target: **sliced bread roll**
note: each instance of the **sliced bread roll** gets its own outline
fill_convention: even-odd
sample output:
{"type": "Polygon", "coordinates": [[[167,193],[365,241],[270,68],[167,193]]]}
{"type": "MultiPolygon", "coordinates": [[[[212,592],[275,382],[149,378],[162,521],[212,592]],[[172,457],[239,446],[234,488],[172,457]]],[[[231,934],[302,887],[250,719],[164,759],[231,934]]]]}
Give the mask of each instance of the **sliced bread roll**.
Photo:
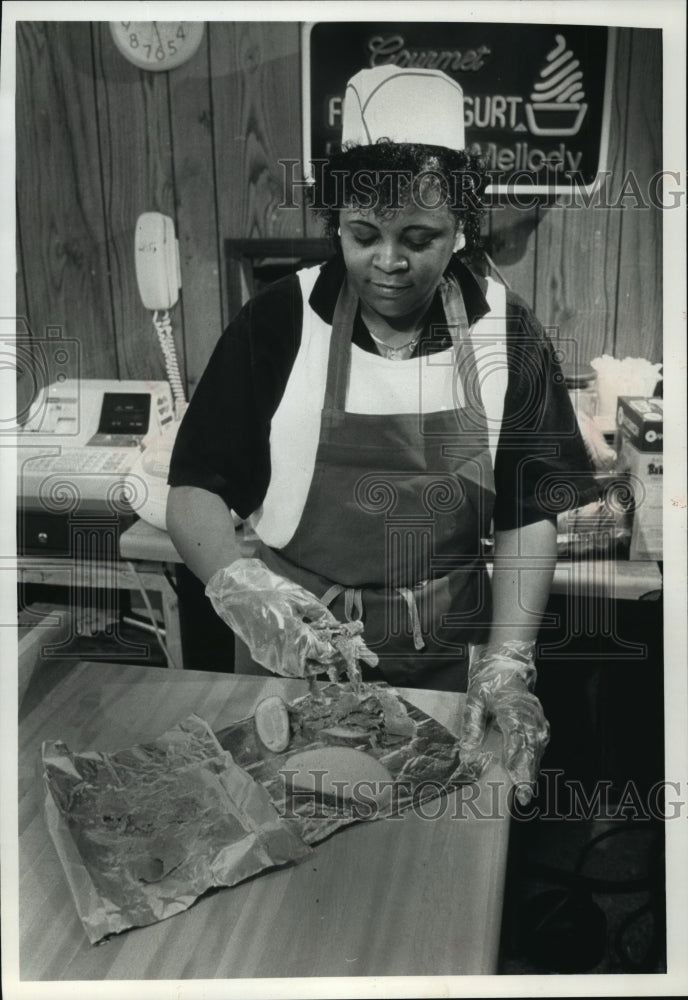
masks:
{"type": "Polygon", "coordinates": [[[349,747],[327,746],[297,753],[288,758],[281,769],[285,781],[292,784],[295,790],[319,793],[336,798],[379,801],[381,796],[387,798],[392,777],[387,768],[371,755],[349,747]]]}

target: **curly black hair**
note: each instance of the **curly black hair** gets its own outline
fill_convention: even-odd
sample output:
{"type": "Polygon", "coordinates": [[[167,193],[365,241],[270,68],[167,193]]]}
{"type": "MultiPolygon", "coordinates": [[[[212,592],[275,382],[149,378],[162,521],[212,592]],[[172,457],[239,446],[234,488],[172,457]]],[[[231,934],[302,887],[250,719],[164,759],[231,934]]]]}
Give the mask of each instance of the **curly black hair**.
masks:
{"type": "Polygon", "coordinates": [[[324,221],[325,232],[336,244],[340,209],[349,205],[373,211],[376,216],[383,217],[414,200],[422,208],[444,203],[462,224],[467,244],[461,254],[469,258],[481,249],[480,222],[485,210],[484,195],[488,180],[482,159],[472,153],[416,143],[396,143],[385,138],[371,145],[352,145],[324,160],[313,161],[314,183],[309,193],[310,209],[324,221]]]}

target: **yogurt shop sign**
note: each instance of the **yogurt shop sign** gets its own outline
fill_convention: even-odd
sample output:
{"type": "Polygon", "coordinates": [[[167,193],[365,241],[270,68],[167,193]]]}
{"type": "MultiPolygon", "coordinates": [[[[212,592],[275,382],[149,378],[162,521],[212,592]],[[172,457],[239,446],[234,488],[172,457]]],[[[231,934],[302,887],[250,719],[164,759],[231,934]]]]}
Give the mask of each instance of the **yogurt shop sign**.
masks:
{"type": "Polygon", "coordinates": [[[441,69],[460,83],[464,94],[464,118],[467,148],[482,155],[492,176],[492,193],[514,192],[555,193],[580,188],[591,190],[599,173],[606,170],[614,51],[614,28],[581,25],[363,22],[322,22],[303,26],[304,163],[326,157],[340,147],[342,102],[348,79],[361,69],[383,65],[441,69]]]}

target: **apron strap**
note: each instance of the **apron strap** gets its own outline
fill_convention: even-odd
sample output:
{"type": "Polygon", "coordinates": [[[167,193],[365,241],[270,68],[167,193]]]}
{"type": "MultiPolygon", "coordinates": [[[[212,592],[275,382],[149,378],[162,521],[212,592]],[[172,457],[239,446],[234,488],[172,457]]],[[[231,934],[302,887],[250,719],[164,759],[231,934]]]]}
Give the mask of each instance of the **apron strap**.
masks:
{"type": "Polygon", "coordinates": [[[408,607],[409,619],[413,635],[414,646],[416,650],[421,650],[426,647],[422,635],[420,617],[413,593],[408,587],[397,587],[397,591],[405,601],[408,607]]]}
{"type": "Polygon", "coordinates": [[[345,276],[335,307],[330,341],[324,409],[344,412],[349,375],[351,347],[354,322],[358,305],[358,298],[351,289],[345,276]]]}
{"type": "Polygon", "coordinates": [[[323,595],[320,599],[321,603],[328,607],[340,594],[344,593],[344,613],[347,621],[362,620],[363,614],[362,593],[361,588],[348,587],[338,584],[333,584],[323,595]]]}
{"type": "Polygon", "coordinates": [[[466,339],[469,329],[468,319],[464,301],[458,282],[453,276],[445,276],[441,282],[439,288],[448,329],[456,352],[466,339]]]}
{"type": "MultiPolygon", "coordinates": [[[[347,621],[362,620],[363,616],[362,588],[346,587],[339,584],[334,584],[319,598],[322,604],[329,606],[340,594],[344,593],[344,613],[347,621]]],[[[409,622],[411,627],[415,650],[421,650],[425,648],[425,643],[422,636],[420,617],[413,592],[410,588],[399,587],[395,590],[405,600],[408,610],[409,622]]]]}
{"type": "Polygon", "coordinates": [[[361,588],[348,587],[345,591],[345,616],[348,621],[361,620],[363,613],[361,588]]]}
{"type": "Polygon", "coordinates": [[[448,328],[452,339],[455,355],[455,369],[464,390],[466,405],[474,412],[482,413],[483,405],[480,390],[478,372],[471,339],[469,335],[470,329],[463,296],[457,281],[453,276],[446,276],[440,284],[440,292],[448,328]]]}
{"type": "Polygon", "coordinates": [[[327,589],[320,599],[321,603],[327,607],[342,593],[343,593],[345,589],[344,585],[334,584],[327,589]]]}

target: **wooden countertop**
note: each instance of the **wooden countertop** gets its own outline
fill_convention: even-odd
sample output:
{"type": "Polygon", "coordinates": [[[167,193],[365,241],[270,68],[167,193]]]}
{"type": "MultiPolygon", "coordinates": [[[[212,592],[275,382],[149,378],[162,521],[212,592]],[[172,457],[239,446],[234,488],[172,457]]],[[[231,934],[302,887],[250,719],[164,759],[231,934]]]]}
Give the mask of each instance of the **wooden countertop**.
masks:
{"type": "MultiPolygon", "coordinates": [[[[271,692],[293,697],[304,691],[304,682],[98,663],[80,663],[19,723],[20,966],[22,980],[165,980],[261,978],[266,977],[455,975],[492,973],[496,970],[508,839],[507,777],[500,763],[493,763],[481,783],[426,804],[427,813],[441,812],[435,819],[408,812],[400,818],[352,825],[316,846],[314,855],[299,865],[268,871],[234,887],[211,892],[186,911],[160,923],[122,933],[95,947],[88,943],[45,823],[39,753],[42,740],[60,738],[73,750],[124,748],[160,733],[193,711],[205,718],[216,731],[251,714],[258,700],[271,692]]],[[[461,714],[462,695],[407,690],[405,697],[455,731],[461,714]]],[[[499,751],[499,733],[492,733],[493,748],[499,751]]]]}

